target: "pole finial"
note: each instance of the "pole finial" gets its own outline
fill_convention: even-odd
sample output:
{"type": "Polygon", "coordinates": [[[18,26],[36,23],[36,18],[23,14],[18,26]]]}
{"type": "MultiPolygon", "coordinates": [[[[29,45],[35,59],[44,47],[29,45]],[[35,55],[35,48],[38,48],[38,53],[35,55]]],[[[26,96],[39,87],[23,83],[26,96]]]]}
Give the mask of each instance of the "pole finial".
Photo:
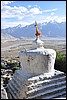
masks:
{"type": "Polygon", "coordinates": [[[38,25],[36,21],[35,22],[35,27],[39,26],[38,25]]]}
{"type": "Polygon", "coordinates": [[[36,33],[35,35],[38,36],[40,35],[40,32],[38,30],[38,26],[37,28],[38,25],[36,21],[35,21],[36,33]]]}

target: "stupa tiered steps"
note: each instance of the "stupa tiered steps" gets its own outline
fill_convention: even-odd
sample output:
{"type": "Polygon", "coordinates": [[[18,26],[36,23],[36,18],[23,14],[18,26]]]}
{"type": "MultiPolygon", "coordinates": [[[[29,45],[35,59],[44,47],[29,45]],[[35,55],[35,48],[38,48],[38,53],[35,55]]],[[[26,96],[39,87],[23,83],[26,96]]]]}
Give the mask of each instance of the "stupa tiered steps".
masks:
{"type": "Polygon", "coordinates": [[[66,76],[64,72],[59,71],[55,70],[54,75],[51,76],[51,75],[47,73],[43,73],[39,75],[35,75],[28,73],[22,71],[22,69],[18,70],[16,70],[14,75],[12,79],[11,80],[10,79],[8,84],[7,86],[8,98],[11,99],[46,99],[61,98],[66,97],[66,76]]]}

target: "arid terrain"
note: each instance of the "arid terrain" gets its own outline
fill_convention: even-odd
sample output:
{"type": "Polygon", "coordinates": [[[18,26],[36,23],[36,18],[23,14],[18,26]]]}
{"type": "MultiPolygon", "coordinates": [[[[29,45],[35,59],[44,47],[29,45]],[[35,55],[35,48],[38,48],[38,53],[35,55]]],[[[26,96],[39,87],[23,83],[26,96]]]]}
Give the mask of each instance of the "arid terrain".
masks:
{"type": "MultiPolygon", "coordinates": [[[[26,40],[22,39],[18,39],[20,40],[10,41],[9,41],[2,43],[1,44],[1,57],[10,57],[8,58],[13,57],[18,57],[19,56],[19,52],[22,50],[25,50],[26,48],[26,50],[31,48],[32,46],[33,48],[33,44],[34,38],[33,40],[31,39],[24,39],[26,40]]],[[[57,51],[59,51],[65,54],[66,54],[66,41],[61,39],[47,39],[43,40],[44,42],[44,46],[45,48],[49,48],[53,49],[57,51]]]]}

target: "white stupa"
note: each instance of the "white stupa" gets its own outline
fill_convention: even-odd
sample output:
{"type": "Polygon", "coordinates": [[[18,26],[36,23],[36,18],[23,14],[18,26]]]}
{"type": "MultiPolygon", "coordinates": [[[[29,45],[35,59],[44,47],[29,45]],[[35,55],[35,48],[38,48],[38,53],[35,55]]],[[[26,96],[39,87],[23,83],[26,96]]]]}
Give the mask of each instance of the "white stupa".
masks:
{"type": "Polygon", "coordinates": [[[36,31],[36,35],[35,33],[36,37],[37,38],[33,41],[33,45],[34,44],[32,49],[23,51],[20,52],[20,58],[21,66],[23,71],[26,72],[33,74],[49,73],[51,73],[51,75],[54,74],[54,64],[55,62],[56,54],[55,50],[51,49],[47,49],[43,47],[44,42],[39,39],[40,32],[38,30],[37,23],[35,23],[36,31]]]}
{"type": "Polygon", "coordinates": [[[36,37],[37,38],[33,41],[33,45],[34,44],[32,49],[20,51],[19,55],[20,59],[21,68],[20,70],[16,70],[12,79],[13,80],[10,80],[7,86],[8,95],[9,99],[49,99],[61,97],[64,97],[66,93],[66,79],[65,79],[66,77],[64,73],[65,72],[58,71],[54,69],[55,60],[56,56],[56,51],[52,49],[47,49],[43,47],[44,42],[39,39],[40,34],[41,34],[38,30],[37,24],[35,21],[36,35],[35,33],[36,37]]]}

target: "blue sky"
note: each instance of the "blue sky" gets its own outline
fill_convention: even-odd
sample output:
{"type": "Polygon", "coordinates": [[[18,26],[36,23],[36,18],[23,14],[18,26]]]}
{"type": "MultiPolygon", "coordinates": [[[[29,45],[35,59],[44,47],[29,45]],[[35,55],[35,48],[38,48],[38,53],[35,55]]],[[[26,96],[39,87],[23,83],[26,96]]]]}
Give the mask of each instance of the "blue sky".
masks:
{"type": "Polygon", "coordinates": [[[35,22],[35,20],[39,23],[47,22],[52,21],[56,21],[60,23],[61,22],[67,21],[66,20],[66,1],[1,1],[1,26],[2,30],[4,28],[16,26],[20,24],[23,26],[29,25],[35,22]]]}

